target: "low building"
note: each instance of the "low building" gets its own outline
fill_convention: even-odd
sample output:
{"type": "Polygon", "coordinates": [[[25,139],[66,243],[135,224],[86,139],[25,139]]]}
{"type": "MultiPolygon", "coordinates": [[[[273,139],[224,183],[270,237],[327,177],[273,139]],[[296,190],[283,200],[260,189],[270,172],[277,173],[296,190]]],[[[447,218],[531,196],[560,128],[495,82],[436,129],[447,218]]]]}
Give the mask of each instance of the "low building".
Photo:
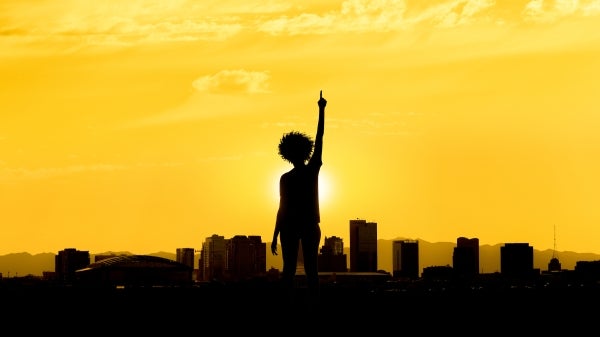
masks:
{"type": "Polygon", "coordinates": [[[192,277],[193,269],[185,264],[168,259],[154,256],[144,255],[122,255],[100,260],[88,265],[87,267],[80,269],[75,272],[78,284],[83,285],[91,285],[119,287],[179,286],[184,286],[191,285],[193,281],[192,277]]]}

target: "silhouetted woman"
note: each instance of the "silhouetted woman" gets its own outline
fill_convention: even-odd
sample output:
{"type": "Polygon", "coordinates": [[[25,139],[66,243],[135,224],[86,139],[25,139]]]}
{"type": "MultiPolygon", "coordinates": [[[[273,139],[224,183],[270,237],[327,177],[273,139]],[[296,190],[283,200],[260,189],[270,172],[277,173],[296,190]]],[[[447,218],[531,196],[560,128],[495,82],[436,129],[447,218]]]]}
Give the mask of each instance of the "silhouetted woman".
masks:
{"type": "Polygon", "coordinates": [[[311,296],[318,296],[319,292],[318,261],[318,253],[321,236],[318,185],[318,178],[322,162],[322,154],[324,127],[324,115],[327,102],[322,96],[322,90],[318,102],[319,112],[316,136],[314,141],[308,136],[303,133],[295,131],[284,134],[278,145],[278,152],[281,157],[292,164],[293,168],[280,177],[280,199],[271,248],[272,254],[277,255],[277,240],[280,235],[283,264],[282,279],[283,285],[291,291],[293,290],[300,244],[302,245],[302,249],[307,286],[311,296]]]}

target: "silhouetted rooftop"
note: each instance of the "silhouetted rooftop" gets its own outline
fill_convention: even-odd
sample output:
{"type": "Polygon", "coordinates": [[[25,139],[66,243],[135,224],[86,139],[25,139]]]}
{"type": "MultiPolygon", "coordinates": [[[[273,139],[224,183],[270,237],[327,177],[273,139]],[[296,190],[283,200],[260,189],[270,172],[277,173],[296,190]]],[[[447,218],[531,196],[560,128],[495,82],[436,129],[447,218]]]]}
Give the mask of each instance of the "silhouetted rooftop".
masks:
{"type": "Polygon", "coordinates": [[[126,268],[145,268],[149,267],[170,268],[181,268],[183,267],[188,268],[186,265],[172,260],[155,256],[145,255],[119,255],[121,256],[110,257],[93,263],[80,270],[85,270],[111,267],[126,268]]]}

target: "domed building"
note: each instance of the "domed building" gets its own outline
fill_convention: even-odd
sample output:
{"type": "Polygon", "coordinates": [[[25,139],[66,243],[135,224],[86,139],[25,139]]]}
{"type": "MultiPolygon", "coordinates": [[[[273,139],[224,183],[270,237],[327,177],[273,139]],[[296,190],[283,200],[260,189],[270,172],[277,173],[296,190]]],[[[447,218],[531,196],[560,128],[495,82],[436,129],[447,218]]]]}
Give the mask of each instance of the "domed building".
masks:
{"type": "Polygon", "coordinates": [[[561,264],[558,258],[553,256],[548,264],[548,271],[553,272],[557,272],[562,270],[561,265],[561,264]]]}
{"type": "Polygon", "coordinates": [[[85,285],[95,285],[117,287],[140,287],[163,286],[180,286],[191,285],[193,281],[192,277],[193,271],[188,265],[168,259],[160,257],[147,255],[120,255],[101,260],[93,263],[82,269],[76,270],[75,277],[78,284],[85,285]]]}

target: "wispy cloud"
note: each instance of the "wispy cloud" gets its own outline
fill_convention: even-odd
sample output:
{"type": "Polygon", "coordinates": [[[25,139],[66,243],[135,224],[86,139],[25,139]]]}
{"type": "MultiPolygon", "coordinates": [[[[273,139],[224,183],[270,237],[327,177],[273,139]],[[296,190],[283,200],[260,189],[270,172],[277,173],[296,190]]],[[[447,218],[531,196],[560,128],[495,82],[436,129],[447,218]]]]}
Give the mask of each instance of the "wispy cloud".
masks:
{"type": "Polygon", "coordinates": [[[217,156],[200,158],[195,161],[198,163],[221,162],[224,161],[238,161],[244,158],[243,157],[242,155],[231,155],[229,156],[217,156]]]}
{"type": "Polygon", "coordinates": [[[197,90],[201,92],[218,93],[265,93],[269,92],[269,83],[268,81],[270,77],[268,72],[250,71],[240,69],[236,70],[224,70],[212,75],[203,76],[193,81],[192,86],[197,90]]]}
{"type": "Polygon", "coordinates": [[[27,180],[44,179],[83,173],[94,172],[112,172],[143,168],[166,167],[178,167],[184,165],[184,163],[176,162],[167,162],[163,163],[139,163],[130,165],[108,164],[80,165],[73,165],[61,167],[46,167],[31,169],[33,168],[20,168],[0,167],[0,181],[7,182],[22,180],[27,180]]]}
{"type": "Polygon", "coordinates": [[[209,40],[222,40],[237,33],[243,28],[239,20],[228,15],[214,16],[206,12],[204,7],[198,5],[194,2],[182,1],[167,1],[145,0],[120,1],[112,0],[99,2],[63,1],[23,1],[0,4],[3,13],[0,17],[1,36],[14,42],[35,43],[70,43],[82,46],[121,46],[165,42],[209,40]]]}
{"type": "Polygon", "coordinates": [[[431,28],[451,28],[472,24],[489,23],[505,25],[510,24],[514,25],[526,21],[544,21],[557,20],[567,16],[590,16],[600,14],[600,0],[581,1],[573,0],[561,0],[549,1],[535,0],[528,2],[511,2],[510,6],[494,0],[450,0],[428,1],[384,0],[349,0],[341,3],[340,9],[323,13],[312,13],[308,12],[295,15],[284,14],[276,18],[269,18],[259,23],[258,30],[277,35],[322,34],[357,32],[379,32],[402,31],[422,26],[426,24],[431,28]]]}
{"type": "Polygon", "coordinates": [[[205,164],[219,162],[226,162],[239,161],[254,158],[258,158],[267,156],[272,154],[264,151],[251,151],[246,153],[234,154],[218,156],[212,156],[200,157],[195,159],[194,163],[199,164],[205,164]]]}
{"type": "Polygon", "coordinates": [[[251,102],[251,96],[269,93],[269,82],[270,76],[268,72],[260,71],[250,71],[240,69],[236,70],[225,70],[212,74],[199,77],[192,82],[191,86],[195,91],[182,103],[163,112],[124,123],[117,128],[125,129],[178,123],[231,114],[238,114],[248,110],[252,104],[261,104],[256,102],[251,102]],[[229,95],[227,99],[227,107],[223,108],[223,95],[229,95]]]}
{"type": "Polygon", "coordinates": [[[276,35],[329,34],[355,32],[378,32],[401,31],[426,24],[431,28],[447,28],[478,23],[517,24],[521,22],[545,22],[580,16],[584,17],[600,15],[600,0],[510,1],[510,6],[501,1],[485,0],[448,0],[426,1],[391,0],[354,0],[340,1],[337,6],[332,0],[324,5],[319,4],[291,3],[287,1],[169,1],[147,0],[87,2],[77,1],[23,1],[0,2],[0,38],[11,43],[68,43],[82,46],[97,45],[123,46],[178,41],[225,40],[240,33],[266,33],[276,35]]]}
{"type": "Polygon", "coordinates": [[[302,123],[287,121],[282,121],[280,122],[267,122],[261,123],[260,127],[264,129],[270,129],[271,127],[282,128],[297,128],[306,126],[306,123],[302,123]]]}
{"type": "Polygon", "coordinates": [[[85,172],[99,172],[103,171],[106,172],[122,170],[126,168],[125,166],[110,164],[98,164],[94,165],[75,165],[64,167],[46,167],[34,169],[26,168],[10,168],[8,167],[0,168],[0,181],[13,181],[23,179],[41,179],[74,174],[85,172]]]}
{"type": "Polygon", "coordinates": [[[371,113],[365,118],[346,119],[340,118],[334,118],[329,120],[330,128],[339,128],[369,135],[388,136],[411,136],[422,132],[421,128],[422,118],[426,117],[426,114],[412,111],[406,112],[395,112],[383,112],[371,113]]]}
{"type": "Polygon", "coordinates": [[[523,15],[525,20],[537,22],[553,22],[568,16],[592,16],[600,14],[600,1],[596,0],[556,0],[552,1],[536,0],[532,0],[527,4],[523,10],[523,15]]]}

